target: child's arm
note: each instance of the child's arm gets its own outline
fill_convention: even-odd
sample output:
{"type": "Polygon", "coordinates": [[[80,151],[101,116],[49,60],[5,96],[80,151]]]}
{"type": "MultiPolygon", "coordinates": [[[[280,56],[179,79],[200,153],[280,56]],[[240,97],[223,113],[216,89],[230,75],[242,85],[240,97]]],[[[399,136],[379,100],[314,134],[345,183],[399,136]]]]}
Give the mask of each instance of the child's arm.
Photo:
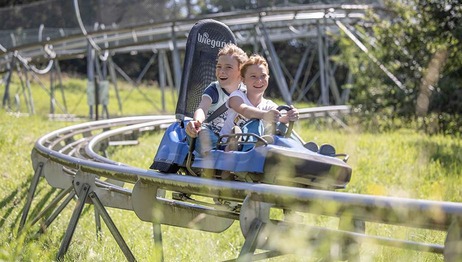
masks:
{"type": "Polygon", "coordinates": [[[212,103],[212,100],[207,96],[203,96],[198,107],[194,113],[193,118],[194,119],[187,123],[186,129],[186,133],[191,137],[197,137],[197,135],[201,128],[201,124],[205,121],[206,117],[206,113],[210,107],[212,103]]]}
{"type": "Polygon", "coordinates": [[[229,98],[228,103],[229,107],[236,111],[238,113],[242,115],[246,118],[250,119],[254,118],[258,119],[262,119],[268,122],[278,122],[279,120],[279,116],[280,114],[278,110],[274,109],[268,110],[270,111],[265,111],[252,106],[250,106],[244,103],[244,102],[241,97],[235,96],[233,96],[229,98]]]}

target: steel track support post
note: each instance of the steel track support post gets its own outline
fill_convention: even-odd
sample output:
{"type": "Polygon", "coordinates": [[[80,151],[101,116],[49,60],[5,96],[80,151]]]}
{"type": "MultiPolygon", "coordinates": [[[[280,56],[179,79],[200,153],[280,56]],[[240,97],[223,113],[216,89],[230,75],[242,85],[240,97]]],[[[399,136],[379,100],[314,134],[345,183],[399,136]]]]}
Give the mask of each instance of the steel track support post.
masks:
{"type": "MultiPolygon", "coordinates": [[[[70,194],[69,194],[73,188],[74,187],[69,187],[68,189],[64,190],[63,190],[49,203],[47,207],[42,210],[30,223],[32,225],[34,225],[36,223],[43,217],[61,201],[64,197],[64,196],[68,195],[68,199],[70,200],[64,200],[65,206],[71,199],[72,201],[73,196],[75,196],[75,193],[73,192],[70,194]]],[[[60,209],[60,210],[61,211],[63,208],[60,209]]],[[[43,229],[43,224],[42,227],[43,229]]]]}
{"type": "Polygon", "coordinates": [[[96,236],[98,240],[101,240],[102,231],[101,222],[101,217],[98,211],[99,210],[95,208],[94,211],[95,218],[96,236]]]}
{"type": "Polygon", "coordinates": [[[95,114],[95,118],[93,119],[97,121],[101,119],[99,119],[99,102],[100,98],[99,96],[100,84],[100,80],[99,76],[95,76],[94,83],[94,92],[95,108],[94,110],[95,114]]]}
{"type": "MultiPolygon", "coordinates": [[[[153,235],[156,253],[157,255],[158,253],[157,257],[156,255],[157,261],[162,262],[164,261],[163,242],[162,231],[162,227],[159,219],[154,216],[154,218],[152,222],[153,230],[153,235]]],[[[162,207],[160,202],[157,197],[165,197],[165,190],[157,188],[154,189],[155,195],[153,199],[153,204],[154,210],[162,210],[162,207]]],[[[156,212],[158,211],[153,211],[156,212]]]]}
{"type": "Polygon", "coordinates": [[[58,59],[55,59],[53,64],[56,72],[59,84],[60,92],[61,92],[61,96],[64,107],[66,114],[68,114],[67,102],[66,101],[63,84],[62,79],[62,75],[58,59]]]}
{"type": "Polygon", "coordinates": [[[249,229],[249,231],[246,237],[246,239],[240,253],[236,261],[239,262],[243,262],[252,261],[252,258],[257,246],[258,238],[261,232],[266,224],[264,223],[259,219],[254,219],[249,229]]]}
{"type": "Polygon", "coordinates": [[[57,255],[57,260],[62,260],[69,247],[70,242],[75,231],[76,227],[84,206],[85,204],[86,198],[88,197],[89,191],[91,187],[87,184],[83,184],[81,189],[78,195],[77,205],[76,206],[73,213],[67,229],[63,238],[59,251],[57,255]]]}
{"type": "Polygon", "coordinates": [[[89,106],[89,120],[93,119],[95,101],[94,93],[95,85],[97,83],[94,82],[95,78],[95,52],[89,42],[87,45],[87,103],[89,106]]]}
{"type": "Polygon", "coordinates": [[[171,39],[172,43],[172,58],[174,75],[175,83],[174,85],[178,93],[180,89],[182,71],[180,59],[179,49],[178,49],[176,33],[175,25],[173,22],[172,29],[172,35],[171,39]]]}
{"type": "Polygon", "coordinates": [[[55,91],[54,80],[55,80],[54,76],[54,72],[52,69],[49,74],[50,76],[50,114],[53,115],[55,114],[55,91]]]}
{"type": "Polygon", "coordinates": [[[318,50],[318,56],[319,68],[321,84],[320,86],[321,90],[321,104],[324,105],[329,105],[328,89],[327,86],[325,71],[326,71],[324,62],[325,60],[324,55],[325,55],[323,51],[324,50],[323,31],[321,30],[321,26],[319,20],[317,22],[317,28],[318,50]]]}
{"type": "MultiPolygon", "coordinates": [[[[102,119],[105,115],[108,120],[109,118],[109,114],[107,106],[104,102],[107,102],[107,97],[105,97],[108,86],[107,81],[106,83],[107,74],[102,67],[107,68],[104,66],[100,63],[100,59],[104,59],[99,55],[95,57],[94,62],[94,66],[96,71],[95,88],[95,102],[96,120],[99,120],[99,115],[102,119]],[[101,108],[102,106],[101,114],[99,114],[99,110],[98,108],[101,104],[101,108]]],[[[103,65],[104,65],[107,59],[103,61],[102,60],[103,65]]]]}
{"type": "Polygon", "coordinates": [[[448,229],[445,241],[444,248],[444,262],[451,262],[462,261],[462,221],[459,219],[454,219],[448,229]]]}
{"type": "MultiPolygon", "coordinates": [[[[351,89],[352,88],[344,88],[342,91],[341,98],[342,104],[347,104],[348,100],[349,100],[349,96],[351,89]]],[[[353,75],[351,71],[351,70],[348,69],[348,72],[346,81],[346,85],[351,86],[351,85],[353,82],[353,75]]]]}
{"type": "MultiPolygon", "coordinates": [[[[26,80],[28,75],[27,73],[27,69],[26,66],[23,66],[20,64],[16,66],[16,67],[18,71],[18,75],[19,81],[21,84],[21,91],[25,101],[26,101],[27,112],[30,112],[29,101],[28,103],[27,93],[26,89],[27,90],[25,82],[27,82],[27,81],[23,79],[23,76],[26,80]],[[23,75],[24,72],[24,76],[23,75]]],[[[15,110],[18,112],[22,111],[21,110],[20,94],[16,93],[15,98],[15,106],[16,106],[15,110]]]]}
{"type": "Polygon", "coordinates": [[[251,31],[252,33],[252,37],[253,41],[250,41],[254,43],[252,45],[253,49],[253,53],[257,54],[260,53],[260,47],[258,43],[258,39],[262,38],[261,37],[259,34],[260,32],[259,29],[258,31],[258,33],[256,28],[251,31]]]}
{"type": "Polygon", "coordinates": [[[175,85],[172,74],[169,61],[168,62],[168,57],[165,51],[161,51],[164,53],[163,58],[163,62],[165,70],[167,81],[167,86],[171,88],[172,97],[175,101],[176,99],[176,92],[175,88],[173,88],[175,85]]]}
{"type": "Polygon", "coordinates": [[[45,163],[41,162],[38,164],[38,168],[37,168],[33,177],[31,185],[30,185],[25,205],[23,211],[19,226],[18,232],[20,232],[23,228],[27,219],[28,214],[31,206],[40,177],[41,177],[44,164],[45,163]]]}
{"type": "Polygon", "coordinates": [[[114,86],[116,96],[118,104],[119,111],[122,115],[123,111],[122,104],[118,88],[117,82],[117,78],[114,66],[114,63],[112,59],[112,55],[110,54],[108,58],[108,69],[111,80],[114,86]]]}
{"type": "Polygon", "coordinates": [[[162,262],[164,261],[163,250],[163,242],[162,235],[161,224],[159,223],[153,223],[153,232],[154,242],[156,250],[156,253],[159,253],[159,257],[158,261],[162,262]]]}
{"type": "MultiPolygon", "coordinates": [[[[360,246],[361,248],[360,242],[356,239],[345,234],[341,239],[339,243],[341,248],[339,252],[339,259],[341,260],[356,261],[360,261],[360,246]]],[[[344,231],[348,231],[363,234],[365,234],[365,221],[355,219],[350,216],[341,216],[339,220],[339,229],[344,231]]]]}
{"type": "MultiPolygon", "coordinates": [[[[28,71],[27,66],[23,66],[20,64],[16,66],[16,68],[18,73],[18,77],[21,85],[22,91],[22,93],[26,102],[26,106],[28,110],[29,113],[30,111],[29,103],[28,101],[27,94],[30,94],[30,89],[29,92],[26,92],[25,82],[27,82],[28,78],[28,71]],[[24,72],[24,76],[23,78],[23,74],[24,72]],[[26,80],[22,79],[25,78],[26,80]]],[[[17,97],[16,104],[17,108],[16,108],[19,113],[20,109],[19,94],[17,97]]]]}
{"type": "Polygon", "coordinates": [[[108,62],[107,60],[109,56],[109,52],[105,50],[105,54],[104,56],[100,56],[101,62],[102,79],[104,80],[103,88],[101,97],[103,108],[103,113],[106,117],[106,119],[110,119],[108,107],[109,101],[109,82],[107,78],[108,74],[108,62]]]}
{"type": "MultiPolygon", "coordinates": [[[[152,223],[153,227],[153,233],[154,241],[156,252],[156,254],[160,254],[157,257],[159,262],[163,262],[164,260],[163,246],[162,229],[159,219],[154,218],[152,223]]],[[[159,200],[158,201],[158,197],[165,197],[165,190],[157,188],[155,190],[155,196],[156,196],[153,200],[154,211],[155,210],[161,210],[161,204],[159,200]]]]}
{"type": "Polygon", "coordinates": [[[35,114],[35,109],[32,95],[30,82],[29,77],[28,69],[24,64],[23,69],[24,67],[24,72],[26,88],[24,96],[26,101],[28,110],[30,114],[35,114]]]}
{"type": "Polygon", "coordinates": [[[161,98],[162,108],[162,112],[165,112],[166,108],[165,107],[165,97],[166,77],[166,73],[165,66],[164,62],[165,52],[166,51],[162,50],[160,51],[159,52],[158,58],[159,76],[159,83],[161,90],[161,98]]]}
{"type": "MultiPolygon", "coordinates": [[[[323,49],[324,47],[325,61],[325,77],[326,81],[327,89],[331,91],[336,104],[340,104],[340,95],[338,89],[337,84],[335,80],[334,74],[336,70],[336,66],[335,65],[332,69],[331,64],[329,60],[329,43],[327,34],[324,34],[324,44],[323,49]]],[[[324,19],[324,25],[326,29],[327,27],[327,22],[325,17],[324,19]]],[[[332,55],[336,53],[335,49],[332,53],[332,55]]]]}
{"type": "Polygon", "coordinates": [[[6,78],[5,89],[3,97],[2,104],[3,108],[8,108],[9,110],[11,106],[10,103],[10,94],[9,89],[10,91],[10,86],[11,80],[15,65],[16,59],[17,58],[13,55],[12,55],[10,64],[9,62],[8,64],[9,66],[8,74],[6,78]]]}
{"type": "Polygon", "coordinates": [[[117,243],[126,257],[128,261],[136,261],[135,257],[134,256],[127,245],[122,236],[104,207],[104,206],[99,199],[95,192],[91,192],[89,195],[91,200],[94,205],[95,208],[101,216],[117,243]]]}
{"type": "Polygon", "coordinates": [[[256,28],[257,34],[261,36],[261,40],[260,41],[263,48],[265,52],[267,60],[271,68],[271,70],[277,83],[282,96],[284,100],[288,105],[292,104],[292,100],[289,89],[282,70],[280,62],[273,44],[265,27],[263,23],[259,21],[259,25],[256,28]]]}
{"type": "Polygon", "coordinates": [[[140,180],[138,180],[135,185],[132,192],[132,196],[133,208],[135,212],[139,218],[143,217],[142,221],[143,220],[152,222],[153,228],[153,235],[155,247],[155,251],[156,257],[155,261],[164,261],[162,237],[161,226],[162,220],[159,215],[165,216],[165,213],[162,208],[162,202],[157,198],[165,198],[165,190],[144,183],[140,180]]]}
{"type": "MultiPolygon", "coordinates": [[[[25,100],[27,109],[28,109],[28,112],[30,112],[29,103],[28,105],[28,100],[26,92],[26,88],[24,82],[21,70],[21,67],[18,67],[18,77],[20,81],[22,90],[21,90],[25,100]]],[[[20,111],[20,103],[19,98],[21,97],[17,94],[16,93],[15,100],[16,109],[19,113],[20,111]]],[[[27,79],[27,72],[25,68],[24,69],[24,73],[27,79]]]]}

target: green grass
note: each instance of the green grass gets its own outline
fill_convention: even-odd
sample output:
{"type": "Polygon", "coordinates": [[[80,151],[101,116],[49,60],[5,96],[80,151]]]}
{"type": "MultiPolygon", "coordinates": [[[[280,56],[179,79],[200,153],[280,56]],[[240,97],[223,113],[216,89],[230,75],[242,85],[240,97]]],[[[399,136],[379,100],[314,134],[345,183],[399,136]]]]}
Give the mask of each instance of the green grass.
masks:
{"type": "MultiPolygon", "coordinates": [[[[317,120],[296,122],[295,130],[307,141],[333,144],[338,151],[350,154],[349,164],[353,167],[352,181],[343,192],[435,200],[462,202],[461,176],[462,164],[462,143],[460,138],[438,135],[431,136],[405,129],[379,134],[363,132],[359,126],[347,130],[339,128],[335,124],[317,120]]],[[[72,212],[72,202],[51,225],[45,234],[33,237],[38,228],[38,224],[26,229],[23,234],[18,234],[18,226],[33,173],[30,154],[36,140],[49,132],[77,123],[53,121],[48,121],[49,103],[47,93],[33,81],[32,86],[36,115],[26,117],[8,113],[4,110],[0,111],[0,157],[3,163],[0,167],[1,182],[0,187],[0,240],[0,261],[54,261],[72,212]]],[[[237,221],[225,232],[217,234],[166,226],[162,226],[165,261],[219,261],[237,257],[244,241],[237,221]]],[[[66,261],[124,261],[125,258],[103,222],[103,233],[101,241],[96,239],[93,206],[87,206],[84,210],[65,258],[66,261]]],[[[123,111],[119,112],[113,87],[111,91],[109,110],[112,116],[172,113],[175,105],[171,90],[167,90],[166,97],[169,101],[165,110],[161,109],[161,94],[158,88],[142,86],[140,90],[121,85],[121,97],[128,97],[123,103],[123,111]],[[150,102],[142,93],[149,94],[150,102]]],[[[109,213],[138,261],[155,261],[157,253],[152,238],[152,228],[150,224],[139,220],[133,212],[108,208],[109,213]]],[[[162,134],[141,136],[139,146],[127,147],[111,151],[111,159],[146,169],[150,165],[162,134]]],[[[361,249],[362,261],[443,261],[443,256],[366,244],[361,249]]],[[[446,235],[442,232],[368,223],[366,227],[369,234],[442,244],[446,235]]],[[[85,118],[88,113],[85,90],[85,80],[68,79],[64,87],[69,113],[85,118]]],[[[43,205],[42,200],[51,200],[57,193],[41,179],[29,217],[34,217],[43,205]]],[[[306,215],[305,220],[318,225],[335,226],[336,220],[331,218],[306,215]]],[[[270,259],[270,261],[308,261],[305,256],[288,256],[283,258],[270,259]]],[[[22,106],[20,112],[28,112],[22,106]]],[[[310,261],[319,261],[315,257],[310,261]]]]}

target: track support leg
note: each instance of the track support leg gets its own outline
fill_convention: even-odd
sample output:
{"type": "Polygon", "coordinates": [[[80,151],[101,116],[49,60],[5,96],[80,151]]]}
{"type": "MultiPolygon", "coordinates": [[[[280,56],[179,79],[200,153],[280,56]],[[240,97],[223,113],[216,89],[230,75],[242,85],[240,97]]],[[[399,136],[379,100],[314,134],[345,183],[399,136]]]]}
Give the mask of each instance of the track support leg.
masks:
{"type": "Polygon", "coordinates": [[[451,224],[448,230],[447,235],[445,240],[444,253],[444,261],[447,262],[451,262],[462,261],[462,221],[455,219],[451,224]]]}
{"type": "Polygon", "coordinates": [[[241,262],[252,261],[252,258],[257,246],[258,238],[260,234],[260,232],[264,229],[265,225],[260,219],[254,219],[254,220],[251,225],[247,236],[245,242],[237,259],[238,262],[241,262]]]}
{"type": "MultiPolygon", "coordinates": [[[[339,259],[344,260],[353,261],[360,261],[360,243],[356,240],[350,237],[344,236],[346,237],[342,237],[340,244],[341,248],[339,255],[339,259]]],[[[339,223],[339,229],[342,230],[347,231],[364,234],[365,232],[365,222],[361,220],[354,219],[350,216],[341,216],[339,223]]]]}
{"type": "Polygon", "coordinates": [[[36,170],[30,186],[29,189],[25,206],[24,207],[21,219],[19,225],[18,233],[19,232],[23,229],[23,228],[26,222],[27,218],[34,196],[39,180],[41,176],[44,164],[42,161],[38,166],[37,170],[36,170]]]}
{"type": "Polygon", "coordinates": [[[62,259],[67,251],[71,240],[76,228],[79,219],[82,211],[85,204],[85,201],[89,193],[90,187],[90,186],[86,184],[84,185],[83,185],[78,196],[77,204],[72,215],[70,222],[66,231],[60,247],[59,251],[57,255],[57,260],[62,260],[62,259]]]}
{"type": "Polygon", "coordinates": [[[98,240],[102,240],[101,239],[102,232],[100,215],[97,209],[95,208],[94,212],[95,218],[96,236],[98,240]]]}
{"type": "Polygon", "coordinates": [[[157,261],[161,261],[160,262],[164,261],[163,256],[163,242],[162,237],[161,224],[157,223],[153,223],[153,233],[155,246],[156,252],[158,259],[157,261]]]}
{"type": "Polygon", "coordinates": [[[103,220],[112,234],[117,243],[126,257],[128,261],[136,261],[135,257],[134,256],[127,245],[122,236],[115,225],[113,221],[100,201],[96,193],[92,192],[90,194],[90,198],[94,205],[96,209],[103,219],[103,220]]]}

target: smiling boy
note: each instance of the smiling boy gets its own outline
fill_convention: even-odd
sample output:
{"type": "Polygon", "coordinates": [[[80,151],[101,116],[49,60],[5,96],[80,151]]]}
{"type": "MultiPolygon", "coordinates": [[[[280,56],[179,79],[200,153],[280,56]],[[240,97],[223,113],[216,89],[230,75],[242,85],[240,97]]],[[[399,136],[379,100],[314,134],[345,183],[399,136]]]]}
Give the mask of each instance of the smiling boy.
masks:
{"type": "Polygon", "coordinates": [[[290,110],[284,116],[280,117],[280,112],[275,108],[279,107],[272,100],[266,99],[263,97],[269,82],[269,69],[268,64],[265,58],[259,55],[253,55],[241,66],[241,73],[242,81],[246,87],[247,93],[237,90],[230,94],[227,104],[229,108],[228,117],[221,130],[220,135],[228,134],[232,132],[233,127],[237,126],[242,128],[247,121],[251,119],[261,119],[268,123],[275,123],[277,122],[286,123],[297,120],[299,116],[298,110],[292,106],[290,110]]]}

